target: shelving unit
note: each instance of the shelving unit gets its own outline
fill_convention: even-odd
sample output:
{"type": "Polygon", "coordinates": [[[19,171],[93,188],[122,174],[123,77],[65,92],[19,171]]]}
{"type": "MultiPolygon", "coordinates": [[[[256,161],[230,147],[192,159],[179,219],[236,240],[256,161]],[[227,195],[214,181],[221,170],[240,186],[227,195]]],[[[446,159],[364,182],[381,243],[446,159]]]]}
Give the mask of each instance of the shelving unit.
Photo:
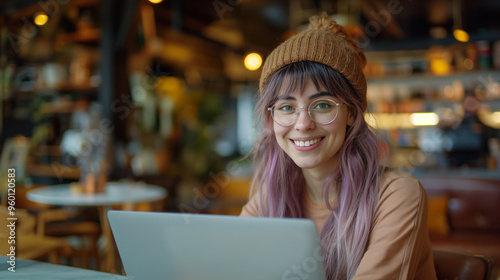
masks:
{"type": "Polygon", "coordinates": [[[405,76],[379,77],[368,79],[368,97],[370,101],[371,111],[376,114],[383,113],[406,113],[429,112],[437,112],[442,108],[448,108],[456,110],[457,105],[461,105],[466,91],[470,92],[473,89],[482,91],[484,96],[481,101],[482,105],[493,111],[500,111],[500,70],[481,70],[477,71],[454,73],[447,75],[439,76],[427,73],[421,73],[405,76]]]}
{"type": "Polygon", "coordinates": [[[6,50],[2,59],[12,72],[12,76],[2,95],[2,102],[5,124],[2,129],[2,143],[5,139],[21,134],[30,138],[31,152],[26,164],[28,175],[36,180],[40,179],[45,183],[61,183],[79,179],[79,171],[75,161],[64,160],[59,146],[65,131],[71,128],[72,114],[77,111],[88,111],[90,104],[97,100],[101,81],[99,69],[101,53],[99,45],[101,33],[99,14],[95,12],[100,10],[100,0],[76,0],[57,4],[50,18],[51,23],[40,27],[28,21],[39,11],[44,11],[44,6],[36,2],[18,8],[3,18],[10,36],[22,36],[27,27],[32,28],[32,38],[26,41],[19,41],[17,46],[11,41],[3,46],[6,50]],[[74,26],[70,27],[69,13],[73,13],[74,26]],[[82,18],[91,16],[92,23],[87,19],[82,18]]]}
{"type": "MultiPolygon", "coordinates": [[[[474,49],[473,43],[461,44],[452,43],[419,50],[388,50],[367,52],[369,64],[367,74],[369,111],[373,113],[366,118],[379,130],[388,144],[388,163],[413,171],[420,168],[435,169],[446,167],[451,145],[447,132],[456,130],[464,120],[464,99],[466,95],[473,94],[478,97],[479,110],[477,114],[481,122],[489,127],[487,137],[499,139],[500,121],[494,119],[492,113],[500,110],[500,69],[494,69],[492,57],[479,57],[479,53],[469,52],[474,49]],[[415,113],[431,113],[439,122],[422,126],[416,125],[411,120],[415,113]]],[[[480,166],[469,166],[473,168],[488,169],[487,159],[483,159],[480,166]]],[[[475,137],[475,132],[471,131],[468,137],[475,137]]],[[[489,42],[491,46],[495,39],[489,42]]]]}

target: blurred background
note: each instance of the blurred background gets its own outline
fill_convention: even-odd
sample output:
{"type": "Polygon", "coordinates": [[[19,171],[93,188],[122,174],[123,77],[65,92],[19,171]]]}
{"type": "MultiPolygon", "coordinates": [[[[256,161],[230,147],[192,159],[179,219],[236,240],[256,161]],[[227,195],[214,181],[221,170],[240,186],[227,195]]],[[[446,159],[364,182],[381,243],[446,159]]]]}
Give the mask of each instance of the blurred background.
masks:
{"type": "Polygon", "coordinates": [[[388,164],[400,167],[416,175],[440,172],[498,178],[500,154],[500,28],[498,20],[500,1],[442,0],[438,1],[372,0],[342,1],[231,1],[129,0],[125,1],[73,0],[23,1],[3,1],[0,5],[1,45],[0,60],[1,134],[0,145],[5,162],[13,160],[18,168],[18,181],[26,185],[48,185],[77,181],[97,164],[110,180],[135,180],[163,186],[170,191],[168,208],[177,209],[180,200],[191,200],[198,190],[217,174],[236,176],[245,182],[252,173],[251,159],[241,160],[250,151],[257,129],[252,115],[260,72],[260,62],[282,41],[305,27],[310,16],[325,11],[350,31],[358,40],[369,59],[365,71],[368,81],[369,113],[365,116],[386,142],[381,148],[388,164]],[[22,139],[17,145],[9,144],[9,139],[22,139]]]}
{"type": "MultiPolygon", "coordinates": [[[[278,44],[307,26],[309,16],[325,11],[346,28],[358,41],[369,61],[364,70],[367,78],[369,109],[365,117],[384,141],[380,148],[387,164],[401,168],[420,178],[431,196],[445,199],[429,201],[430,214],[438,219],[438,236],[448,236],[461,229],[475,234],[456,237],[452,243],[439,243],[451,250],[466,250],[489,254],[500,260],[500,231],[498,221],[500,190],[500,1],[480,0],[352,0],[213,0],[205,1],[149,0],[2,0],[0,4],[0,140],[2,181],[7,179],[7,168],[16,168],[17,205],[39,215],[40,207],[25,199],[25,194],[32,189],[50,185],[87,183],[90,174],[107,181],[143,182],[165,188],[168,197],[154,208],[145,205],[143,210],[173,211],[238,215],[248,196],[250,178],[253,173],[251,157],[245,157],[251,149],[258,130],[253,115],[262,61],[278,44]],[[442,181],[432,181],[431,178],[446,178],[442,181]],[[488,187],[478,187],[487,181],[488,187]]],[[[78,210],[85,218],[99,222],[96,211],[87,208],[78,210]]],[[[100,234],[97,227],[92,236],[100,234]]]]}

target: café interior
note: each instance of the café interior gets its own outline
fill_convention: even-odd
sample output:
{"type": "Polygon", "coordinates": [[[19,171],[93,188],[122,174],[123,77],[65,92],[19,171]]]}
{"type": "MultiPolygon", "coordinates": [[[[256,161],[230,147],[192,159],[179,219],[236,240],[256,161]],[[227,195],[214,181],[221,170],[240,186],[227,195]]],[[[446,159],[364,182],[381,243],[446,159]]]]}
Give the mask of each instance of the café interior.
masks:
{"type": "Polygon", "coordinates": [[[484,0],[354,0],[214,0],[192,1],[170,0],[8,0],[0,2],[0,116],[1,186],[0,276],[5,273],[12,251],[8,242],[13,232],[17,241],[15,255],[22,273],[22,262],[39,264],[44,269],[67,269],[67,274],[126,277],[105,213],[110,210],[239,215],[250,194],[253,171],[251,149],[260,129],[254,114],[262,63],[275,47],[307,26],[309,17],[323,11],[345,27],[357,39],[368,60],[364,70],[367,82],[368,111],[364,117],[382,139],[380,150],[385,164],[402,169],[419,179],[428,194],[428,229],[439,279],[500,279],[500,20],[500,2],[484,0]],[[9,232],[3,224],[17,217],[15,231],[9,232]]]}

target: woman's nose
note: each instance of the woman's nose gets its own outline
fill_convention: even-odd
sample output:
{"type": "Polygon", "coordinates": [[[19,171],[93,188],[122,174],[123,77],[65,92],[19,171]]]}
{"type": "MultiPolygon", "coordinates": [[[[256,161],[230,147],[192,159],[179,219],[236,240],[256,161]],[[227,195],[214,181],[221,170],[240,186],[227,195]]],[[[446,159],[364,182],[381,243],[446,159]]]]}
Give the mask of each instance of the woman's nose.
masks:
{"type": "Polygon", "coordinates": [[[297,120],[295,125],[295,129],[300,130],[306,130],[314,128],[315,124],[315,122],[313,121],[308,113],[307,107],[303,109],[297,111],[298,117],[297,115],[297,120]]]}

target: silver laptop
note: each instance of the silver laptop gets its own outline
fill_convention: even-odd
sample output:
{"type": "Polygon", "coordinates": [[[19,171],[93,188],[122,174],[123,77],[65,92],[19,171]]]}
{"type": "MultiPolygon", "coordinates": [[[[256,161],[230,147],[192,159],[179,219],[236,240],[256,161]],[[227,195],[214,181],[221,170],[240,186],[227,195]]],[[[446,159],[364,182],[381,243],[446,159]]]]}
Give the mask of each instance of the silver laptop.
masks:
{"type": "Polygon", "coordinates": [[[111,227],[126,274],[130,279],[195,280],[258,280],[296,279],[325,280],[325,275],[318,235],[315,225],[311,220],[303,219],[249,218],[233,216],[177,213],[161,213],[122,211],[109,211],[108,216],[111,227]]]}

